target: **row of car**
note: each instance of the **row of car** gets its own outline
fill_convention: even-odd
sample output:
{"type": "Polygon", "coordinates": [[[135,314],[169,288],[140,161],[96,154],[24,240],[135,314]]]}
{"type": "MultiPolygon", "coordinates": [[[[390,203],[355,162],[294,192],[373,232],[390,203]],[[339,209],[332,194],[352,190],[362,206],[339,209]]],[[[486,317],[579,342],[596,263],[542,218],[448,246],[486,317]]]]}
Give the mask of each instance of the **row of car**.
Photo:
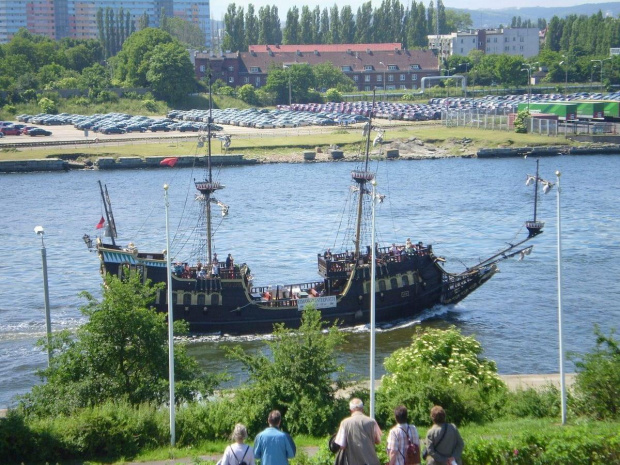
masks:
{"type": "Polygon", "coordinates": [[[29,126],[24,124],[14,124],[10,122],[0,121],[0,137],[12,135],[20,136],[18,135],[41,136],[48,136],[53,133],[44,129],[33,126],[29,126]]]}

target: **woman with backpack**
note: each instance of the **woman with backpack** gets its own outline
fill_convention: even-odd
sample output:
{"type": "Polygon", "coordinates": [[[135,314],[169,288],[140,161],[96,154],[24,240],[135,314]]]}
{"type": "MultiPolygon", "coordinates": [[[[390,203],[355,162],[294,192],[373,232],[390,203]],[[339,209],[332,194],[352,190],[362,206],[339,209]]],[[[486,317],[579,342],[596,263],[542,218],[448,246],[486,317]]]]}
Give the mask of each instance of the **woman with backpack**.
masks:
{"type": "Polygon", "coordinates": [[[401,405],[395,408],[394,413],[395,419],[397,424],[389,432],[387,443],[387,449],[389,460],[389,465],[415,465],[420,463],[420,445],[419,436],[416,427],[408,423],[408,412],[406,407],[401,405]]]}
{"type": "Polygon", "coordinates": [[[226,448],[223,457],[218,463],[218,465],[255,465],[254,455],[252,447],[244,443],[245,439],[247,439],[248,435],[246,427],[242,424],[236,424],[230,438],[235,442],[226,448]]]}

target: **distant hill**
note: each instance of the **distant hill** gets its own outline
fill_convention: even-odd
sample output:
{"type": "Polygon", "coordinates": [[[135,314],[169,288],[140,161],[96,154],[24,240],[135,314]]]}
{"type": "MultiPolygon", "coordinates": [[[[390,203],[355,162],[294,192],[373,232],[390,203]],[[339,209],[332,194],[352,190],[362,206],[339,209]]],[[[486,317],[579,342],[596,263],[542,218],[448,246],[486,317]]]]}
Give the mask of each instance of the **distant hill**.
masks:
{"type": "Polygon", "coordinates": [[[455,8],[457,11],[469,13],[473,22],[473,28],[494,28],[500,25],[510,26],[513,16],[519,16],[524,20],[530,19],[535,22],[540,18],[544,18],[548,21],[554,16],[563,17],[574,14],[591,16],[601,10],[604,15],[616,17],[620,14],[620,2],[609,2],[605,3],[599,3],[585,4],[567,7],[532,7],[496,9],[484,9],[476,10],[455,8]]]}

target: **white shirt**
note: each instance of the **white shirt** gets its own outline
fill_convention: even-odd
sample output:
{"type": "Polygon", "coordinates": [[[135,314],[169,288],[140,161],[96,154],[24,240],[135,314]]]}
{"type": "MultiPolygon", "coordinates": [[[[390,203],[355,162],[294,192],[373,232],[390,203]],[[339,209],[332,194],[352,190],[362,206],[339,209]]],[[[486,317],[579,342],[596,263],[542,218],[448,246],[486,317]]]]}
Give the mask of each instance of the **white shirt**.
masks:
{"type": "Polygon", "coordinates": [[[388,457],[392,450],[396,451],[396,465],[404,465],[404,455],[407,447],[406,434],[408,433],[409,438],[413,444],[420,445],[419,435],[415,426],[406,423],[402,424],[398,424],[390,430],[387,443],[388,457]]]}
{"type": "Polygon", "coordinates": [[[250,445],[244,444],[233,443],[225,449],[224,455],[219,463],[222,465],[239,465],[242,461],[249,465],[255,465],[253,449],[250,445]]]}

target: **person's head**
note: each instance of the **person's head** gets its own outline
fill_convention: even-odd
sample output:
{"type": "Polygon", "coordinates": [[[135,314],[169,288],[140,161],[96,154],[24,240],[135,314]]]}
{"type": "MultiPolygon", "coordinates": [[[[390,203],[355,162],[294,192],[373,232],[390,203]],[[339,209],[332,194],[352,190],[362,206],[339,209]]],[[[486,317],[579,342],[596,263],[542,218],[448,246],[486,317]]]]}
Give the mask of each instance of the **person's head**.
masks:
{"type": "Polygon", "coordinates": [[[270,426],[274,426],[276,427],[280,425],[281,421],[281,415],[280,411],[276,410],[272,410],[269,414],[268,418],[268,422],[270,426]]]}
{"type": "Polygon", "coordinates": [[[236,424],[231,435],[231,439],[234,441],[243,442],[248,436],[247,430],[245,426],[244,425],[239,423],[240,424],[236,424]]]}
{"type": "Polygon", "coordinates": [[[408,412],[406,407],[402,405],[399,406],[394,409],[394,414],[396,422],[400,424],[407,423],[408,421],[408,412]]]}
{"type": "Polygon", "coordinates": [[[351,412],[358,411],[363,411],[363,403],[361,399],[357,398],[352,398],[349,403],[349,407],[351,412]]]}
{"type": "Polygon", "coordinates": [[[433,423],[438,425],[441,424],[445,423],[446,419],[446,414],[444,410],[441,406],[433,406],[430,412],[430,417],[433,423]]]}

